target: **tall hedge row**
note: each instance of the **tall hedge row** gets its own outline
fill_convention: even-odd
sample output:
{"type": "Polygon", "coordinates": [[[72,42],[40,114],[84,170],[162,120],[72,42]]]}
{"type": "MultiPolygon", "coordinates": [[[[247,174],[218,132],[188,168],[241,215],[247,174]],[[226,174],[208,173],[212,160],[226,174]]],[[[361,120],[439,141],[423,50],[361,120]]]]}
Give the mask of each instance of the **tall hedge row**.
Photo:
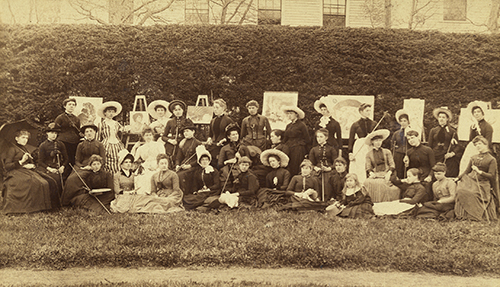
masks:
{"type": "MultiPolygon", "coordinates": [[[[330,94],[351,95],[375,95],[376,119],[380,118],[383,111],[388,111],[392,114],[401,107],[404,98],[422,98],[426,100],[426,127],[435,125],[431,113],[433,107],[449,106],[455,114],[470,101],[478,99],[496,102],[500,99],[500,39],[498,35],[451,34],[397,30],[300,28],[265,26],[161,26],[143,27],[76,25],[59,25],[55,26],[0,26],[0,123],[29,117],[42,125],[61,112],[60,102],[69,95],[103,97],[105,101],[114,100],[121,102],[126,110],[131,110],[135,94],[145,94],[149,100],[179,98],[193,105],[198,94],[206,94],[224,98],[231,107],[242,107],[250,99],[262,100],[263,91],[299,91],[299,107],[306,111],[309,125],[318,118],[312,106],[314,101],[321,96],[330,94]]],[[[247,115],[244,108],[235,117],[239,119],[247,115]]]]}

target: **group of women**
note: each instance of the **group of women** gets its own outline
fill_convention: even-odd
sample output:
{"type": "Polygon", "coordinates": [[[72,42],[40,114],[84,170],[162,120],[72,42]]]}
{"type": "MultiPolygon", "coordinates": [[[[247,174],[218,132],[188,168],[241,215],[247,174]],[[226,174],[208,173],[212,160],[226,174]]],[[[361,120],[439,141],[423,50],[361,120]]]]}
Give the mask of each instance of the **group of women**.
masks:
{"type": "Polygon", "coordinates": [[[73,98],[63,102],[64,110],[46,130],[47,140],[41,144],[36,154],[30,154],[25,147],[30,134],[21,129],[2,158],[7,173],[4,179],[2,212],[10,214],[43,211],[69,205],[85,208],[98,213],[167,213],[188,210],[208,211],[229,208],[274,208],[278,210],[320,210],[344,217],[371,217],[375,215],[389,215],[480,220],[497,220],[498,194],[497,162],[491,152],[493,128],[483,119],[487,108],[480,102],[471,103],[468,110],[476,122],[471,128],[470,140],[477,152],[471,157],[465,170],[459,175],[459,163],[465,147],[458,139],[456,130],[449,125],[453,115],[448,109],[436,108],[433,113],[439,125],[430,131],[427,145],[422,144],[420,132],[411,128],[410,114],[402,109],[397,112],[395,118],[401,128],[392,134],[369,118],[372,106],[362,103],[359,108],[360,119],[352,124],[346,154],[342,154],[342,135],[339,122],[332,117],[326,104],[319,99],[313,106],[322,116],[316,125],[312,136],[303,121],[305,113],[296,106],[281,107],[289,121],[285,130],[272,130],[268,119],[259,113],[259,103],[253,99],[246,104],[249,115],[238,125],[227,114],[225,100],[214,100],[214,115],[210,123],[208,138],[203,143],[196,137],[198,129],[186,115],[187,107],[183,101],[153,101],[148,107],[148,112],[155,120],[151,125],[140,128],[142,138],[129,153],[120,139],[119,133],[129,131],[114,119],[122,110],[121,104],[113,101],[103,103],[97,110],[102,119],[98,125],[88,124],[81,126],[78,118],[72,115],[77,103],[73,98]]]}

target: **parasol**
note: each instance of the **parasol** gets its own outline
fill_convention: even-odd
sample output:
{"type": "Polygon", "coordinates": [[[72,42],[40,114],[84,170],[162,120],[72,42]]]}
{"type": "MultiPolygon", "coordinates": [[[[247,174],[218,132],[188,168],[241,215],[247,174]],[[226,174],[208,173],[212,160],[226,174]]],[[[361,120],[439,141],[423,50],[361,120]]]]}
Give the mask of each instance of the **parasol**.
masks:
{"type": "Polygon", "coordinates": [[[38,145],[37,137],[38,131],[37,127],[33,125],[26,120],[22,120],[14,122],[3,124],[0,128],[0,153],[12,146],[16,143],[15,139],[15,135],[17,131],[22,130],[27,130],[31,135],[25,147],[30,152],[34,151],[38,145]]]}

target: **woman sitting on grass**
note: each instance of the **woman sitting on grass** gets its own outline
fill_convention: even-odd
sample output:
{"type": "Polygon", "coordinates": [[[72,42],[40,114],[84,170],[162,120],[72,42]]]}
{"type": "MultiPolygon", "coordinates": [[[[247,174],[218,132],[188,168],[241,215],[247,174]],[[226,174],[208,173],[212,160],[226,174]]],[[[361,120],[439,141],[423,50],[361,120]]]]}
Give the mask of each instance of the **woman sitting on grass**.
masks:
{"type": "Polygon", "coordinates": [[[497,164],[496,160],[490,153],[488,139],[482,136],[477,136],[472,141],[479,152],[479,154],[472,156],[469,162],[467,169],[457,179],[458,183],[456,193],[455,214],[458,219],[481,221],[485,221],[497,220],[496,208],[498,205],[499,194],[498,187],[498,181],[497,164]]]}
{"type": "Polygon", "coordinates": [[[453,213],[455,202],[456,184],[452,178],[445,177],[447,170],[447,165],[443,163],[439,162],[433,167],[434,175],[437,180],[433,183],[432,187],[434,196],[434,201],[425,202],[423,206],[418,209],[417,214],[417,218],[437,218],[442,215],[444,219],[453,217],[453,215],[448,212],[453,213]]]}
{"type": "Polygon", "coordinates": [[[155,194],[159,197],[166,199],[162,203],[163,209],[168,213],[174,212],[183,211],[182,200],[183,193],[179,186],[179,179],[177,175],[174,171],[170,170],[168,166],[169,162],[169,156],[165,154],[159,154],[157,157],[157,163],[159,171],[152,176],[152,184],[151,194],[155,194]]]}
{"type": "Polygon", "coordinates": [[[113,180],[113,176],[109,172],[104,170],[104,161],[100,155],[92,155],[88,161],[88,165],[91,169],[89,172],[81,173],[77,170],[75,173],[81,181],[83,185],[82,187],[74,190],[70,189],[65,191],[65,195],[72,206],[79,207],[93,211],[99,214],[104,214],[109,207],[111,202],[115,197],[113,180]],[[93,194],[90,193],[98,189],[102,189],[102,193],[91,195],[93,194]]]}
{"type": "Polygon", "coordinates": [[[223,192],[219,198],[219,203],[228,205],[230,208],[242,206],[248,208],[255,205],[256,199],[256,194],[259,188],[259,182],[256,175],[250,170],[252,162],[249,157],[243,155],[238,161],[238,167],[240,172],[233,182],[232,187],[228,189],[227,184],[225,189],[223,185],[223,192]]]}
{"type": "Polygon", "coordinates": [[[133,147],[131,153],[133,154],[137,164],[139,164],[139,168],[136,170],[135,185],[137,189],[136,192],[139,194],[150,194],[151,190],[151,179],[152,175],[156,172],[157,168],[157,155],[165,153],[165,149],[164,145],[160,142],[154,141],[154,134],[153,130],[149,128],[145,128],[142,133],[142,137],[145,143],[137,142],[133,147]]]}
{"type": "Polygon", "coordinates": [[[343,191],[343,195],[342,204],[344,207],[339,215],[340,217],[355,218],[369,218],[374,215],[373,208],[372,209],[373,204],[369,195],[368,195],[366,190],[359,182],[357,175],[352,173],[348,173],[345,178],[345,185],[343,191]]]}
{"type": "Polygon", "coordinates": [[[284,168],[288,165],[289,157],[283,152],[276,149],[268,149],[261,153],[260,158],[262,163],[266,166],[270,166],[272,169],[266,176],[265,186],[259,190],[257,194],[258,202],[258,207],[266,208],[277,205],[284,200],[286,201],[284,194],[290,182],[290,172],[284,168]]]}
{"type": "Polygon", "coordinates": [[[337,201],[341,201],[343,197],[343,191],[345,183],[345,178],[348,173],[347,172],[347,163],[345,159],[341,157],[338,157],[334,162],[335,170],[334,174],[330,179],[330,184],[332,187],[333,191],[332,198],[330,199],[334,199],[337,201]]]}

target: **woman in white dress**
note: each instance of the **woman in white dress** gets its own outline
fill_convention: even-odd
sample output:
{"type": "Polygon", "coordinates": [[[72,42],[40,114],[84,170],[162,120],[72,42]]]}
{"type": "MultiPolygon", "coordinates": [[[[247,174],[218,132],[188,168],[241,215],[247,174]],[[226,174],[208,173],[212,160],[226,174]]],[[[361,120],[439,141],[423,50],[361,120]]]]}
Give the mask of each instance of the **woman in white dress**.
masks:
{"type": "Polygon", "coordinates": [[[155,119],[149,126],[155,133],[155,137],[158,137],[157,141],[162,142],[162,138],[165,127],[167,123],[170,119],[171,113],[166,109],[169,105],[168,101],[160,100],[155,100],[148,105],[147,110],[150,116],[155,119]]]}
{"type": "Polygon", "coordinates": [[[113,101],[103,103],[98,109],[97,113],[102,119],[98,127],[98,138],[100,142],[102,142],[106,152],[105,169],[113,174],[120,170],[120,166],[118,160],[118,152],[125,147],[118,137],[118,132],[124,128],[116,121],[113,118],[121,112],[122,108],[121,103],[113,101]]]}
{"type": "Polygon", "coordinates": [[[152,175],[156,172],[157,168],[157,161],[156,159],[159,154],[165,153],[165,149],[164,145],[160,142],[154,141],[154,131],[150,128],[145,128],[142,133],[144,143],[139,142],[134,145],[131,152],[134,155],[135,161],[139,166],[137,170],[136,169],[135,186],[138,194],[151,194],[151,179],[152,175]]]}

